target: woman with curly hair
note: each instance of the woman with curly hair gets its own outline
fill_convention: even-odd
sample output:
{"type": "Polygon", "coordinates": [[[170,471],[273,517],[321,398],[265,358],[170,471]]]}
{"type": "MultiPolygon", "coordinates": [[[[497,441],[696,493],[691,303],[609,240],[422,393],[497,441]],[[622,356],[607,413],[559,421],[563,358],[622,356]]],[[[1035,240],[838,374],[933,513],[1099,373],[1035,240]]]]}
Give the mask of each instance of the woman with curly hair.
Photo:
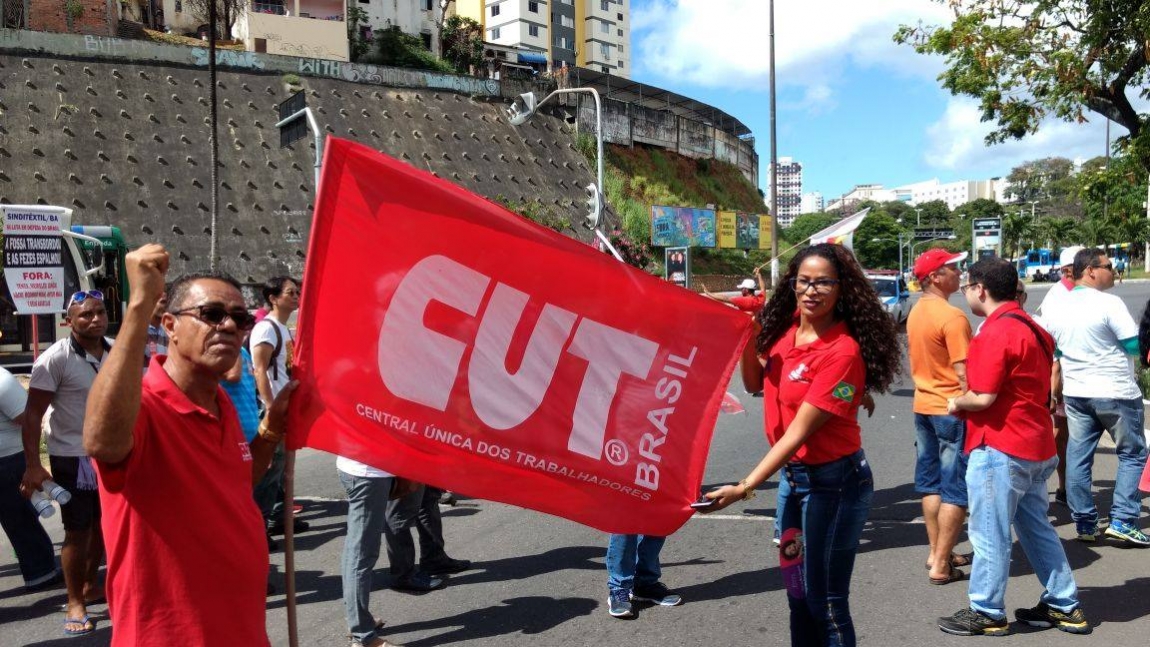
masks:
{"type": "Polygon", "coordinates": [[[780,559],[790,607],[791,643],[796,646],[824,645],[847,646],[856,644],[848,597],[855,556],[873,493],[873,476],[861,446],[858,410],[868,392],[885,392],[900,371],[901,355],[896,328],[850,250],[837,245],[821,244],[804,248],[791,261],[781,284],[757,318],[762,330],[745,348],[742,360],[742,378],[748,391],[763,390],[766,432],[772,448],[744,480],[706,493],[717,502],[705,510],[711,512],[754,496],[756,488],[779,470],[785,471],[778,492],[783,545],[801,547],[780,559]]]}

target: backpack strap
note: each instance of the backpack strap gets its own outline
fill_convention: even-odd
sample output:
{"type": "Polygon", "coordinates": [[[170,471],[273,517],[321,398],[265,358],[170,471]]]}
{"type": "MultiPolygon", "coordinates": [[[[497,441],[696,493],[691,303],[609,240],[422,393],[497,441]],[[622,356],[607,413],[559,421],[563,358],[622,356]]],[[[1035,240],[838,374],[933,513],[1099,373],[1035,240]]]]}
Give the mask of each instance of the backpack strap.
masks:
{"type": "Polygon", "coordinates": [[[273,374],[273,380],[279,380],[278,369],[278,364],[277,360],[283,348],[283,337],[278,322],[272,321],[271,324],[275,334],[276,340],[270,360],[273,374]]]}
{"type": "Polygon", "coordinates": [[[1026,317],[1021,316],[1015,313],[1005,313],[1003,317],[1017,320],[1025,324],[1033,333],[1040,346],[1052,362],[1054,355],[1053,349],[1048,348],[1042,335],[1033,321],[1026,317]]]}

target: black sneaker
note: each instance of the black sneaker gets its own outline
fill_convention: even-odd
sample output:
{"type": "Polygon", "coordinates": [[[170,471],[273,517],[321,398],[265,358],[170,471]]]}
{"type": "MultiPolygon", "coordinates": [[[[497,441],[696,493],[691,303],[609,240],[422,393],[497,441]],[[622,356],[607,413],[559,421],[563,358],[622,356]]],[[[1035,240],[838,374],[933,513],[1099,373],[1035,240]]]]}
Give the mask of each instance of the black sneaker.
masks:
{"type": "Polygon", "coordinates": [[[1055,627],[1062,631],[1077,634],[1090,634],[1092,630],[1079,606],[1069,613],[1065,613],[1049,607],[1046,603],[1040,602],[1036,607],[1029,609],[1015,609],[1015,616],[1018,621],[1034,627],[1055,627]]]}
{"type": "Polygon", "coordinates": [[[1054,496],[1054,503],[1055,503],[1064,507],[1068,507],[1067,495],[1065,489],[1057,489],[1054,496]]]}
{"type": "Polygon", "coordinates": [[[435,590],[443,587],[445,582],[442,578],[434,577],[422,572],[417,572],[405,579],[398,580],[392,583],[391,588],[396,590],[415,593],[423,593],[435,590]]]}
{"type": "Polygon", "coordinates": [[[448,557],[439,561],[421,563],[420,570],[430,575],[445,575],[458,573],[470,569],[472,562],[468,560],[458,559],[448,557]]]}
{"type": "Polygon", "coordinates": [[[947,634],[962,636],[1004,636],[1010,633],[1010,624],[1005,618],[996,620],[970,608],[965,608],[951,616],[938,618],[938,628],[947,634]]]}
{"type": "Polygon", "coordinates": [[[652,603],[661,606],[676,606],[682,603],[682,597],[673,593],[661,582],[647,585],[636,585],[631,592],[630,599],[634,601],[652,603]]]}
{"type": "MultiPolygon", "coordinates": [[[[283,535],[285,528],[281,517],[268,525],[268,531],[270,535],[283,535]]],[[[294,534],[299,534],[308,530],[310,526],[308,522],[297,518],[293,519],[293,530],[294,534]]]]}

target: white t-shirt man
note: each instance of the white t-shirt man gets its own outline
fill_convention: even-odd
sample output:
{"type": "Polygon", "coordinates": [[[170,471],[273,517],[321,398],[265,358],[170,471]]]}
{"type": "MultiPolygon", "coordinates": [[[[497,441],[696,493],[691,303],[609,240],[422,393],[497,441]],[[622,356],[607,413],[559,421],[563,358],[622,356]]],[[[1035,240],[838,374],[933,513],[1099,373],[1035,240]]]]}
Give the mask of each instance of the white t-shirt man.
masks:
{"type": "Polygon", "coordinates": [[[27,392],[9,371],[0,366],[0,457],[8,457],[22,452],[22,427],[13,421],[25,411],[27,399],[27,392]]]}
{"type": "Polygon", "coordinates": [[[1043,313],[1043,324],[1054,337],[1061,357],[1060,362],[1064,381],[1063,394],[1069,397],[1123,399],[1141,399],[1141,394],[1136,381],[1130,357],[1123,342],[1138,337],[1138,325],[1120,298],[1086,286],[1078,286],[1063,298],[1059,299],[1056,307],[1043,313]]]}
{"type": "Polygon", "coordinates": [[[86,457],[82,437],[87,399],[93,382],[103,361],[107,358],[112,343],[105,338],[105,350],[100,359],[94,358],[75,342],[71,335],[56,342],[37,358],[32,370],[29,387],[54,393],[52,403],[48,408],[45,416],[47,420],[47,449],[49,455],[60,457],[86,457]]]}
{"type": "Polygon", "coordinates": [[[271,389],[273,399],[290,381],[290,373],[294,348],[294,339],[289,329],[283,324],[269,316],[258,322],[252,331],[250,339],[250,347],[254,349],[261,344],[267,344],[274,353],[277,346],[277,328],[279,332],[278,338],[280,349],[277,355],[271,358],[267,371],[267,375],[271,389]]]}
{"type": "Polygon", "coordinates": [[[364,478],[386,478],[394,476],[390,473],[343,456],[338,456],[336,466],[339,471],[349,475],[364,478]]]}

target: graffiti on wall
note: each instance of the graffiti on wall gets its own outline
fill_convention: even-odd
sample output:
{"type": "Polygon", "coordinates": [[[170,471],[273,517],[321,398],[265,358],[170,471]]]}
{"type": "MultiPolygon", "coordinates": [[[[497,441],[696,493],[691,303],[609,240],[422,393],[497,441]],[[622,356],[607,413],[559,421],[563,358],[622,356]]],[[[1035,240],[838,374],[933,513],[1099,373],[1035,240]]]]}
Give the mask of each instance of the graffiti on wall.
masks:
{"type": "MultiPolygon", "coordinates": [[[[266,68],[263,61],[255,53],[216,49],[216,65],[247,69],[262,70],[266,68]]],[[[191,52],[194,63],[199,66],[208,66],[209,50],[206,48],[194,47],[191,52]]]]}
{"type": "Polygon", "coordinates": [[[299,58],[298,71],[302,74],[321,76],[361,83],[398,87],[441,89],[476,95],[491,96],[499,96],[500,92],[499,82],[495,80],[436,73],[424,71],[342,62],[316,58],[299,58]]]}

